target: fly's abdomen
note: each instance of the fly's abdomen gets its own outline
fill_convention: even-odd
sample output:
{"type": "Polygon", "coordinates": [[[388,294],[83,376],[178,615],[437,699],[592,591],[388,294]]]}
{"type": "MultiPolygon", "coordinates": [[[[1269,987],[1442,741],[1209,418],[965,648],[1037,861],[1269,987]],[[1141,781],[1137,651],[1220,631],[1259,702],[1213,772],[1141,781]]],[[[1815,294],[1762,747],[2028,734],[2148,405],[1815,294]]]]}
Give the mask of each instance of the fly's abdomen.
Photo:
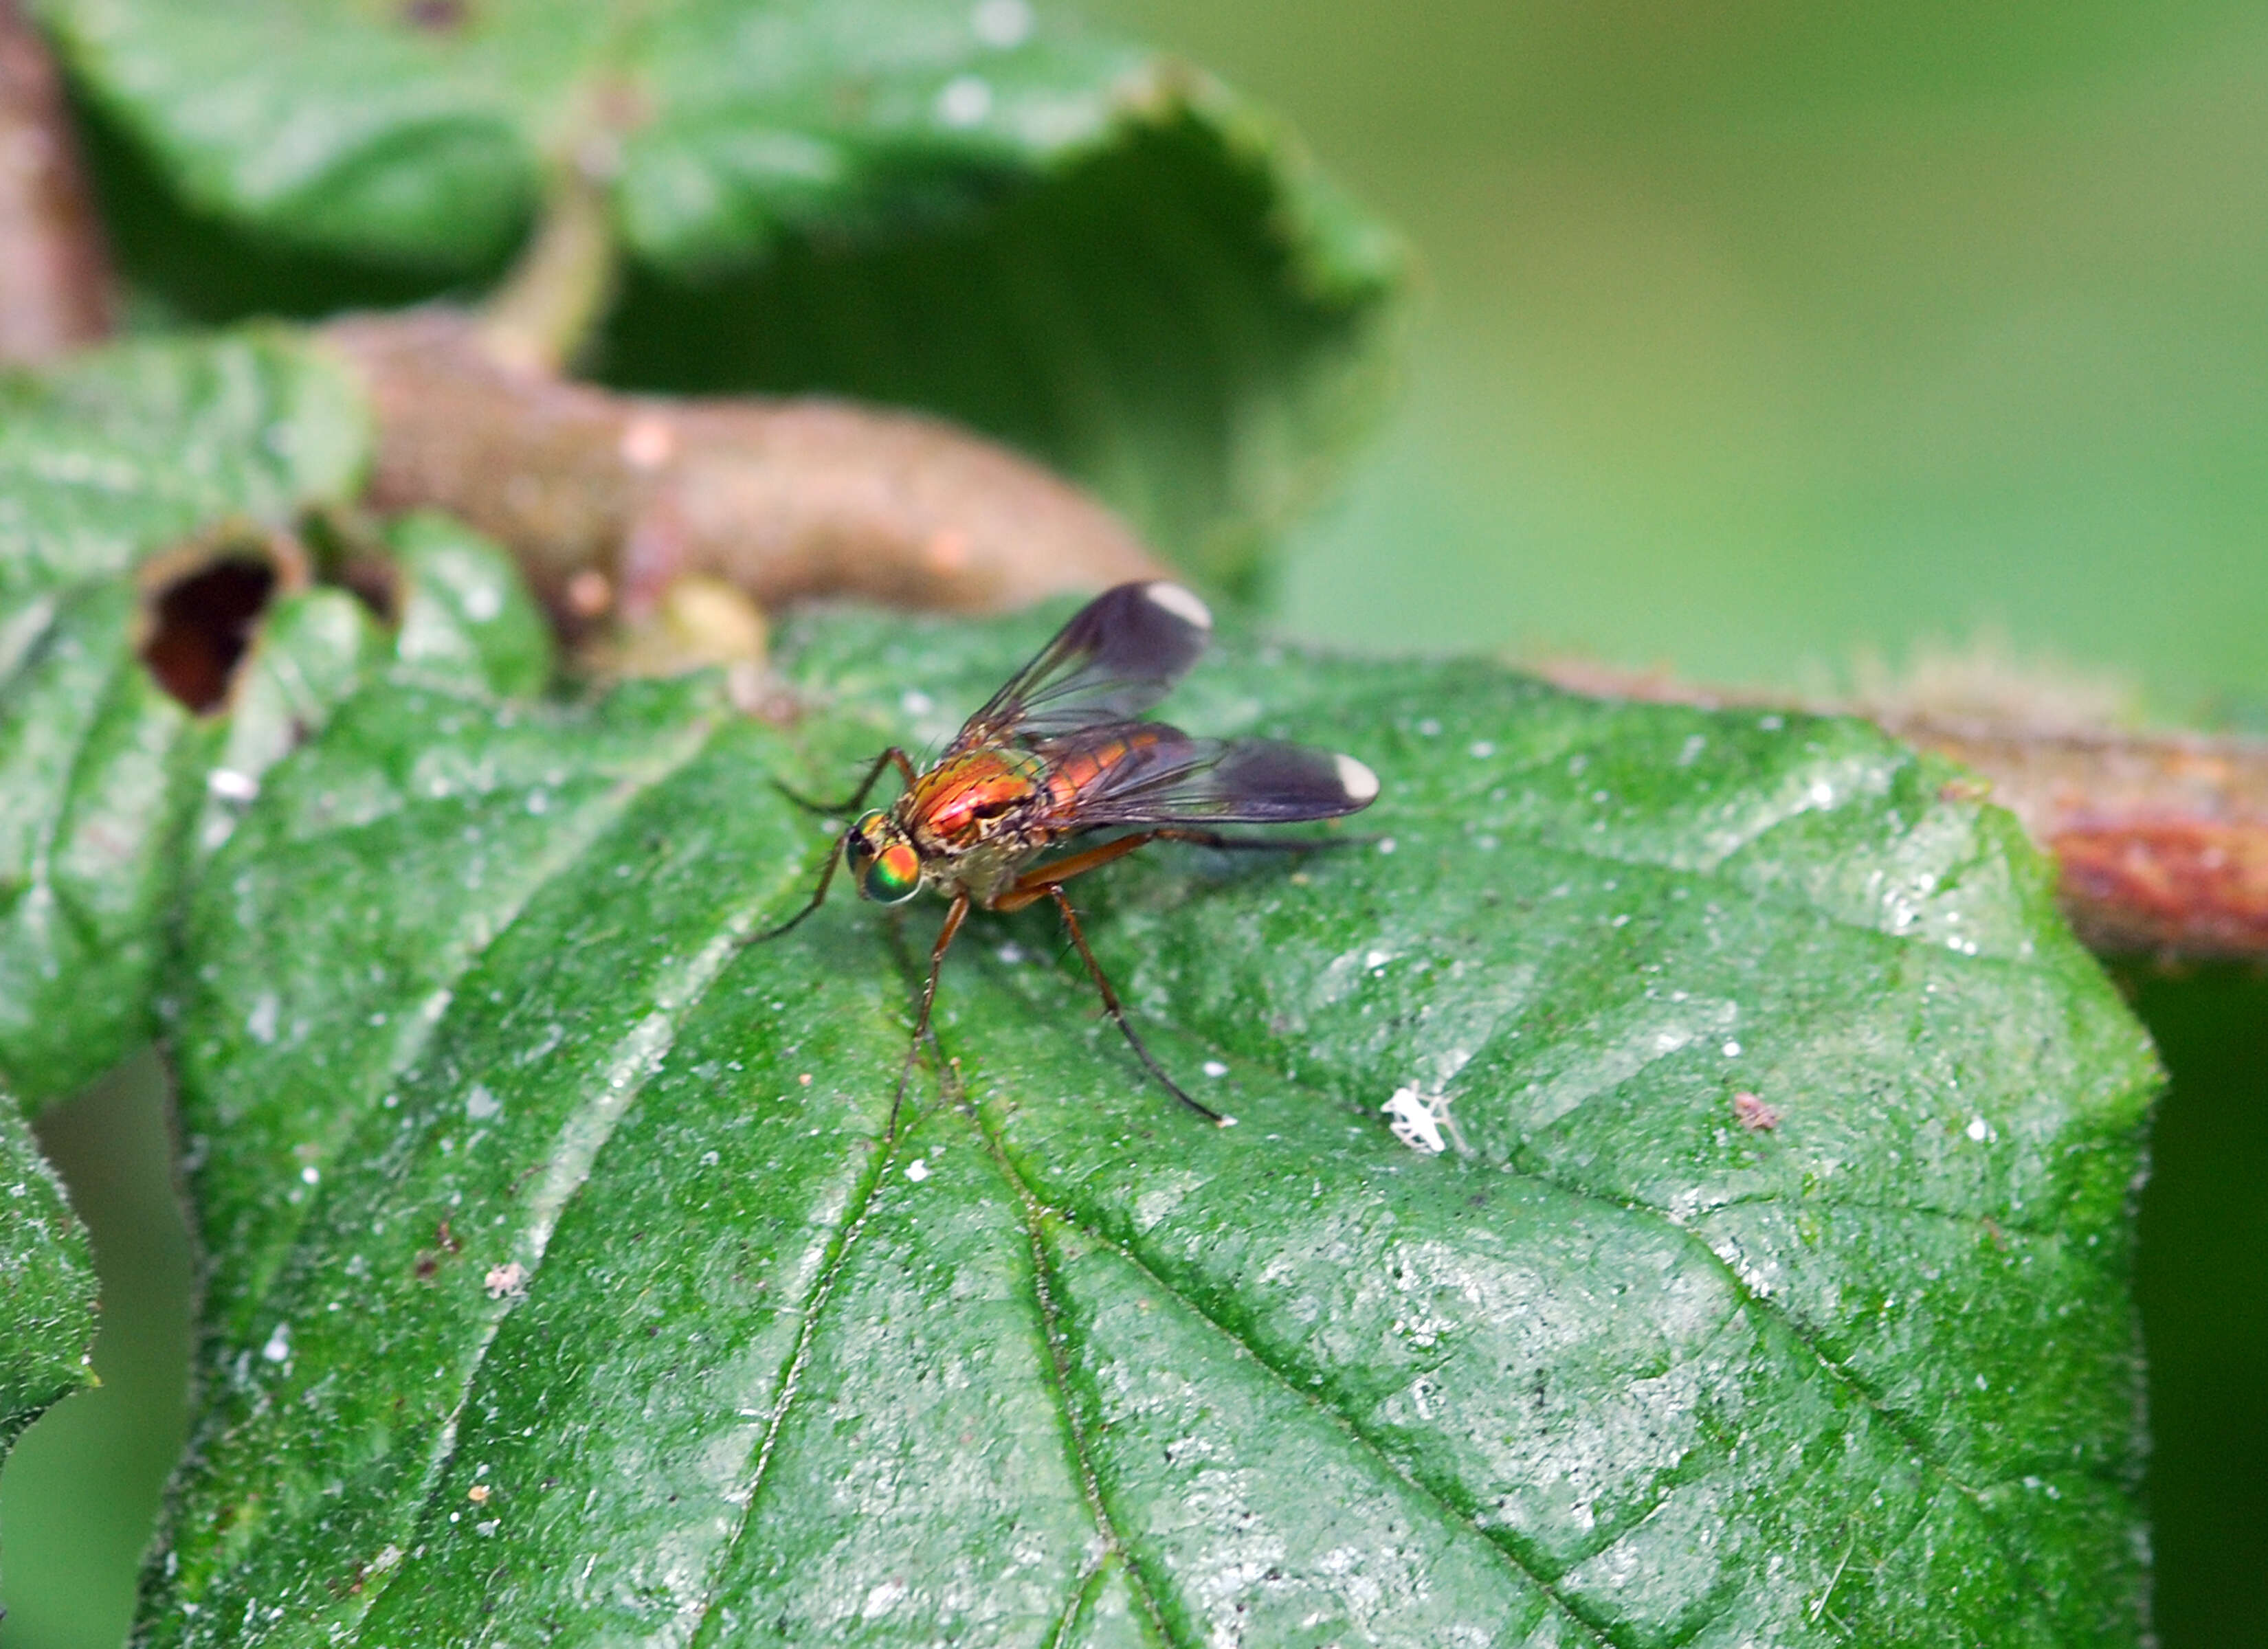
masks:
{"type": "Polygon", "coordinates": [[[1046,781],[1053,806],[1067,812],[1076,806],[1081,795],[1099,786],[1128,761],[1143,755],[1161,742],[1161,735],[1146,728],[1135,728],[1109,738],[1056,751],[1046,781]]]}

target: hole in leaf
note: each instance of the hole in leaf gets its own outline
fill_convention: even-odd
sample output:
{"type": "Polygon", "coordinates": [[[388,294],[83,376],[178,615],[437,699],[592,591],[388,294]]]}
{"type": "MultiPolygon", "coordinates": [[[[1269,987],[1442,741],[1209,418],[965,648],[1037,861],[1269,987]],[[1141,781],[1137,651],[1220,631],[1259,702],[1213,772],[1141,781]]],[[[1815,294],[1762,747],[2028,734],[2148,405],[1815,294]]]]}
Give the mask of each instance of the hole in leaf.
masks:
{"type": "Polygon", "coordinates": [[[225,700],[234,671],[248,648],[255,625],[278,585],[277,571],[266,560],[236,556],[204,564],[160,587],[151,601],[150,631],[140,654],[161,687],[187,707],[201,714],[217,709],[225,700]]]}

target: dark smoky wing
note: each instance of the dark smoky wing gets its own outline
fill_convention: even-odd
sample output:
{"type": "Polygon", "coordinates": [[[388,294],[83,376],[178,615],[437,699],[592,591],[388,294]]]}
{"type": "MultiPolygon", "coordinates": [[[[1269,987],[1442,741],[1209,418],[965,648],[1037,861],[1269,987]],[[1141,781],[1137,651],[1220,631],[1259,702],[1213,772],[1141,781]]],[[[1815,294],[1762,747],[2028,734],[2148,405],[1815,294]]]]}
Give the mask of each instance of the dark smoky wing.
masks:
{"type": "Polygon", "coordinates": [[[1359,811],[1374,799],[1379,784],[1367,768],[1351,758],[1307,746],[1265,740],[1219,740],[1194,739],[1157,724],[1136,724],[1152,740],[1136,747],[1079,793],[1076,816],[1082,826],[1173,824],[1284,823],[1336,817],[1359,811]]]}
{"type": "Polygon", "coordinates": [[[1104,593],[1075,615],[1049,643],[962,726],[955,748],[1020,739],[1032,743],[1101,724],[1130,720],[1155,704],[1200,656],[1210,635],[1211,616],[1199,600],[1182,587],[1161,580],[1122,585],[1104,593]]]}

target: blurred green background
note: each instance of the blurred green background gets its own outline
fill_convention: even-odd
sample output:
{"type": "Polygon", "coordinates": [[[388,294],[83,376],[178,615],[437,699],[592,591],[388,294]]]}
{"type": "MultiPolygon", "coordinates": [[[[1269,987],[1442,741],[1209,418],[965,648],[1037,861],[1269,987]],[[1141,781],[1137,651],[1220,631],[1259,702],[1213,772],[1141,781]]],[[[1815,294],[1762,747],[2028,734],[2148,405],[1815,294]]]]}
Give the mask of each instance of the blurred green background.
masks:
{"type": "MultiPolygon", "coordinates": [[[[1292,118],[1329,171],[1412,236],[1425,270],[1399,409],[1332,504],[1292,535],[1278,610],[1292,631],[1363,648],[1477,648],[1671,668],[1694,681],[1800,690],[1848,678],[1859,663],[1996,635],[2011,653],[2132,680],[2159,715],[2268,728],[2268,10],[2228,0],[1872,5],[1477,0],[1094,0],[1101,18],[1211,66],[1292,118]]],[[[2162,1637],[2167,1649],[2268,1644],[2268,980],[2247,972],[2125,975],[2174,1071],[2142,1216],[2162,1637]]],[[[108,1649],[124,1631],[132,1566],[180,1430],[189,1259],[169,1189],[162,1095],[148,1061],[48,1119],[42,1131],[92,1226],[107,1283],[99,1391],[72,1400],[32,1432],[0,1480],[10,1649],[108,1649]]]]}

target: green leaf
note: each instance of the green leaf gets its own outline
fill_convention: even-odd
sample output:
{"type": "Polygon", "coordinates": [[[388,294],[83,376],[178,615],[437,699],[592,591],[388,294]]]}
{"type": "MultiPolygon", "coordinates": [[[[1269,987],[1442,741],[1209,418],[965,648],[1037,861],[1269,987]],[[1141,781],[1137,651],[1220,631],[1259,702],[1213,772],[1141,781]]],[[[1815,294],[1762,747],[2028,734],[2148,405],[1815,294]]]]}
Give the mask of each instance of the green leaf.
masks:
{"type": "Polygon", "coordinates": [[[0,376],[0,1075],[33,1101],[76,1090],[146,1035],[161,922],[177,881],[179,843],[195,818],[223,804],[207,799],[207,773],[232,761],[249,779],[265,764],[243,749],[220,754],[221,725],[197,718],[161,688],[137,656],[137,594],[129,575],[157,554],[201,540],[252,537],[284,526],[307,504],[342,497],[357,480],[365,439],[360,404],[342,372],[281,334],[258,333],[214,342],[144,344],[99,352],[50,373],[0,376]]]}
{"type": "Polygon", "coordinates": [[[1194,571],[1231,584],[1249,577],[1256,541],[1304,503],[1381,399],[1382,313],[1401,271],[1399,244],[1329,188],[1276,124],[1207,77],[1015,0],[689,0],[675,5],[334,0],[49,0],[46,13],[95,109],[121,247],[136,276],[192,313],[314,313],[349,299],[401,301],[404,266],[427,270],[425,290],[490,276],[538,211],[546,180],[568,154],[614,153],[611,220],[630,276],[602,352],[616,380],[648,388],[831,390],[936,409],[1002,437],[1086,479],[1194,571]]]}
{"type": "Polygon", "coordinates": [[[92,1382],[89,1351],[94,1330],[95,1281],[85,1230],[70,1211],[61,1186],[40,1152],[13,1099],[0,1093],[0,1457],[40,1412],[63,1396],[92,1382]]]}
{"type": "Polygon", "coordinates": [[[792,732],[730,716],[703,683],[626,689],[590,710],[513,710],[423,686],[368,688],[271,776],[194,897],[176,1049],[209,1254],[203,1411],[145,1612],[147,1642],[1330,1643],[2139,1645],[2145,1628],[2128,1212],[2155,1068],[2139,1027],[2055,917],[2043,862],[1945,771],[1855,723],[1581,700],[1484,665],[1347,664],[1236,644],[1177,696],[1176,719],[1349,747],[1385,780],[1365,839],[1287,861],[1157,849],[1075,886],[1096,947],[1160,1057],[1240,1125],[1211,1129],[1144,1080],[1043,911],[975,919],[946,965],[937,1024],[948,1074],[923,1066],[895,1139],[889,1112],[935,907],[905,931],[845,895],[784,939],[741,944],[804,899],[826,838],[767,781],[836,789],[880,743],[936,741],[1044,632],[838,618],[803,630],[795,666],[815,703],[792,732]],[[1405,1148],[1378,1113],[1403,1088],[1446,1103],[1446,1153],[1405,1148]]]}
{"type": "Polygon", "coordinates": [[[508,556],[454,522],[410,516],[390,529],[399,622],[390,634],[348,591],[320,585],[274,596],[262,611],[225,705],[200,717],[167,693],[138,654],[144,620],[135,574],[167,552],[257,545],[311,508],[343,502],[358,482],[366,436],[359,394],[323,352],[279,331],[199,341],[136,344],[86,357],[55,372],[0,379],[0,1076],[34,1101],[71,1093],[149,1035],[168,920],[188,867],[225,842],[268,768],[307,737],[370,676],[388,674],[499,697],[537,691],[550,674],[549,635],[508,556]]]}
{"type": "Polygon", "coordinates": [[[547,688],[554,669],[552,637],[544,615],[529,595],[514,562],[498,547],[447,517],[416,512],[389,525],[387,536],[400,587],[400,620],[394,652],[407,674],[506,698],[531,697],[547,688]]]}

